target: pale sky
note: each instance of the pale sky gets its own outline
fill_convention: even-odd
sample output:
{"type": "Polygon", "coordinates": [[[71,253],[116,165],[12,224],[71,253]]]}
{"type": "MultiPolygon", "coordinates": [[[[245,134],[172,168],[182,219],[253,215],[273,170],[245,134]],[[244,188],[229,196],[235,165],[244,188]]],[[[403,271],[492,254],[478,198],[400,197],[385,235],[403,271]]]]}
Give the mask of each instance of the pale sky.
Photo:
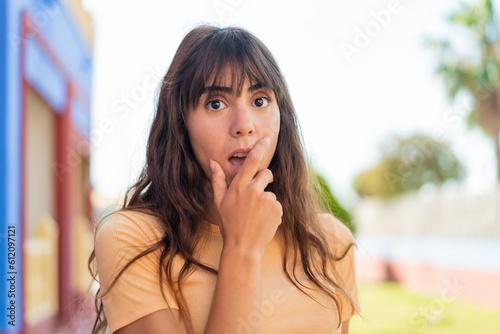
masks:
{"type": "Polygon", "coordinates": [[[153,111],[156,85],[167,68],[183,36],[193,27],[202,23],[214,23],[220,26],[237,25],[250,30],[266,44],[276,58],[285,76],[298,114],[307,148],[315,167],[327,180],[341,204],[351,208],[358,200],[351,186],[353,175],[377,163],[378,144],[395,133],[406,136],[418,131],[449,140],[468,170],[469,177],[461,186],[466,192],[477,193],[491,190],[495,184],[495,159],[492,141],[480,132],[465,130],[464,107],[470,101],[462,100],[450,104],[441,79],[434,72],[437,59],[435,53],[424,46],[424,36],[446,36],[456,32],[444,23],[444,17],[458,5],[456,0],[419,0],[324,1],[206,0],[180,1],[83,0],[84,6],[93,16],[95,28],[94,70],[92,116],[92,153],[91,178],[94,189],[107,196],[120,196],[137,176],[144,160],[145,144],[153,111]],[[346,52],[355,48],[348,58],[346,52]]]}

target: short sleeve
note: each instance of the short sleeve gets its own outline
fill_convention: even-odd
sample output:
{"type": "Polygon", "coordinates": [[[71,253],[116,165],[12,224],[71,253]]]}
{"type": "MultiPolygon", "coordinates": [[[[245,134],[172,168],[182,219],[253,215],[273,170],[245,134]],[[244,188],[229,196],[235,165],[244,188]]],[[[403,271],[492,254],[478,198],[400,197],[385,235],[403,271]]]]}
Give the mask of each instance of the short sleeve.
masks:
{"type": "Polygon", "coordinates": [[[96,235],[95,248],[97,266],[104,310],[109,326],[110,333],[154,312],[164,309],[173,308],[178,308],[172,291],[165,283],[163,288],[167,302],[162,295],[159,283],[159,268],[160,250],[153,251],[137,260],[127,268],[112,287],[108,289],[120,270],[136,256],[160,239],[161,235],[153,226],[152,222],[142,217],[119,212],[111,215],[107,221],[101,226],[96,235]]]}
{"type": "Polygon", "coordinates": [[[330,242],[335,243],[333,248],[337,258],[342,258],[336,262],[336,268],[342,279],[344,288],[349,292],[354,304],[354,308],[351,308],[344,295],[340,293],[338,293],[339,298],[342,305],[342,309],[341,322],[345,321],[361,311],[361,306],[359,301],[358,290],[356,279],[355,264],[355,248],[354,239],[351,231],[341,222],[330,214],[323,214],[323,220],[327,225],[326,231],[327,230],[333,238],[329,238],[330,242]]]}

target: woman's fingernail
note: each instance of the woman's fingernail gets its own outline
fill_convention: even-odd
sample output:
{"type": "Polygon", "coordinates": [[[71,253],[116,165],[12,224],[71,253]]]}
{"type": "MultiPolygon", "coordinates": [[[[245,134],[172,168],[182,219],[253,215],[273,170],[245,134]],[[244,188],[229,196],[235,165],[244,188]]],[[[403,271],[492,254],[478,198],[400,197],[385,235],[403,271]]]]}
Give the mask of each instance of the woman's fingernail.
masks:
{"type": "Polygon", "coordinates": [[[267,136],[263,138],[265,142],[266,141],[269,145],[270,141],[270,137],[267,136]]]}
{"type": "Polygon", "coordinates": [[[210,160],[210,165],[212,173],[216,172],[215,171],[215,167],[214,162],[211,158],[210,160]]]}

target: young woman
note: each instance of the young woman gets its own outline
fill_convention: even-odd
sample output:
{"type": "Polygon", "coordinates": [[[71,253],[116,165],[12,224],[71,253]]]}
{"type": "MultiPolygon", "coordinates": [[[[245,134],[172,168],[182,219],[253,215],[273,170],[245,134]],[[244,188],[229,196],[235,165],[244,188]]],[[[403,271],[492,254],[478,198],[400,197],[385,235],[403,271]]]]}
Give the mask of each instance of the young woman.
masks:
{"type": "Polygon", "coordinates": [[[354,273],[353,235],[343,224],[319,206],[320,201],[303,153],[296,116],[285,81],[270,51],[252,34],[242,29],[201,26],[189,32],[181,43],[162,84],[155,116],[148,139],[146,165],[136,184],[130,188],[122,209],[109,217],[97,230],[94,251],[88,264],[96,260],[100,289],[96,296],[97,318],[92,333],[103,333],[108,326],[110,333],[192,333],[201,334],[242,333],[348,333],[349,318],[360,310],[354,273]]]}

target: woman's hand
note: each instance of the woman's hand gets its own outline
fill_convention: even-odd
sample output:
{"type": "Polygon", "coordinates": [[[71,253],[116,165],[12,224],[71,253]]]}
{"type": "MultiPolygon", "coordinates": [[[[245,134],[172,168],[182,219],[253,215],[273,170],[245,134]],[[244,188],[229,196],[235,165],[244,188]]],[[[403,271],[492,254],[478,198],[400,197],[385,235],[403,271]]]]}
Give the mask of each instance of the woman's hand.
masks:
{"type": "Polygon", "coordinates": [[[268,168],[258,171],[258,167],[269,145],[269,138],[265,137],[257,142],[246,158],[240,170],[236,175],[228,188],[223,170],[217,162],[211,160],[214,201],[220,220],[220,228],[223,239],[223,248],[228,249],[234,249],[247,252],[256,252],[259,256],[263,255],[265,249],[274,236],[280,223],[283,212],[282,207],[272,192],[264,191],[267,185],[273,181],[273,174],[268,168]]]}

